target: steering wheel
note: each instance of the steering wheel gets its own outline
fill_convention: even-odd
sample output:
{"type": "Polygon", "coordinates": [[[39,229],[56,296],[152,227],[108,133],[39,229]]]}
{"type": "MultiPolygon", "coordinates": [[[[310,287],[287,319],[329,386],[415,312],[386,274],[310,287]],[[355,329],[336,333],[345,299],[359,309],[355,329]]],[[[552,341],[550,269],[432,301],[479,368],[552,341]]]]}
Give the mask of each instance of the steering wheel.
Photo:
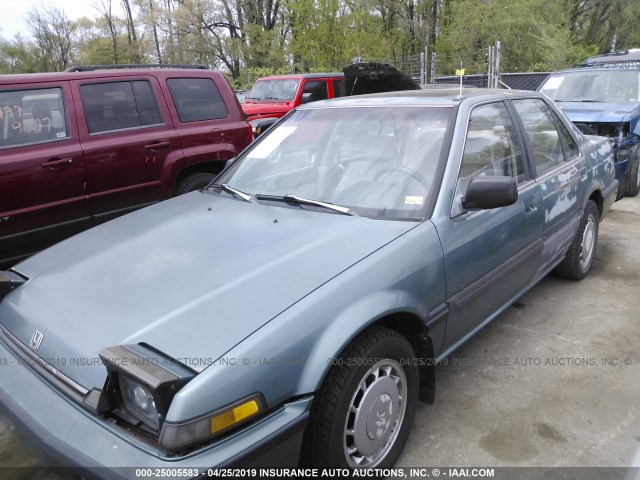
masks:
{"type": "Polygon", "coordinates": [[[402,166],[386,166],[375,175],[374,180],[378,180],[386,174],[393,172],[399,172],[404,174],[409,177],[413,178],[415,180],[427,189],[429,190],[430,184],[421,174],[416,171],[406,167],[402,166]]]}

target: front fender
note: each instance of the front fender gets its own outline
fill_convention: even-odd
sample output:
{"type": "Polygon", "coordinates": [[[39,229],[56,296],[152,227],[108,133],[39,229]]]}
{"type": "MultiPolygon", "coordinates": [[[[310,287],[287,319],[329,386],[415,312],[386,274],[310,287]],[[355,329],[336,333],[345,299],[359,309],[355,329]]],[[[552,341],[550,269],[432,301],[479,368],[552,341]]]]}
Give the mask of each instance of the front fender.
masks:
{"type": "Polygon", "coordinates": [[[419,318],[424,322],[427,317],[426,305],[415,296],[405,291],[392,290],[373,293],[362,298],[339,313],[323,332],[320,338],[316,339],[312,346],[300,376],[297,391],[301,393],[318,391],[333,362],[356,336],[380,319],[393,314],[402,313],[407,313],[419,318]]]}
{"type": "MultiPolygon", "coordinates": [[[[253,393],[261,393],[270,408],[274,408],[290,399],[318,391],[332,362],[356,335],[380,318],[394,313],[403,312],[424,320],[444,302],[445,292],[444,259],[435,227],[428,221],[408,231],[395,240],[366,257],[293,304],[288,308],[242,341],[198,375],[175,396],[167,417],[168,421],[178,421],[199,416],[253,393]]],[[[441,323],[431,334],[443,336],[445,323],[441,323]]],[[[266,293],[271,287],[264,285],[266,293]]]]}

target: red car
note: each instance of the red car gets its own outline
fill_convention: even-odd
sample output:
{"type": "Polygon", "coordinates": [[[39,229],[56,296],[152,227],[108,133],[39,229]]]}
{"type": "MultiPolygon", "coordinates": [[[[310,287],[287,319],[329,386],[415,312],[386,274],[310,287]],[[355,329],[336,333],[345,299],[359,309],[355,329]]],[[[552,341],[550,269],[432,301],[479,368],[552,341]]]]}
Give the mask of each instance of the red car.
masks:
{"type": "Polygon", "coordinates": [[[242,107],[252,125],[254,136],[258,136],[279,118],[300,105],[320,100],[360,94],[404,90],[419,90],[420,86],[412,79],[389,64],[373,63],[360,63],[344,67],[343,72],[281,75],[258,78],[244,100],[242,107]]]}
{"type": "Polygon", "coordinates": [[[66,237],[120,215],[182,193],[204,187],[222,170],[226,161],[236,156],[252,139],[251,129],[229,84],[221,73],[201,68],[136,68],[132,66],[76,67],[67,72],[0,76],[0,232],[0,265],[9,265],[66,237]]]}

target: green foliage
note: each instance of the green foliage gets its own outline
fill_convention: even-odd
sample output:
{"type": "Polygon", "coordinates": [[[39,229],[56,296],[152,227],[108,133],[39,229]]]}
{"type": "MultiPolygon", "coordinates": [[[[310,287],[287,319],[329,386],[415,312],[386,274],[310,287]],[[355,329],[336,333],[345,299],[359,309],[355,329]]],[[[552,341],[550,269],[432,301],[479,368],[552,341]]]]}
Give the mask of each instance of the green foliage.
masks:
{"type": "Polygon", "coordinates": [[[17,35],[11,42],[0,38],[0,73],[33,73],[41,71],[37,58],[35,44],[26,40],[21,35],[17,35]]]}
{"type": "Polygon", "coordinates": [[[427,47],[438,52],[437,75],[452,74],[462,65],[468,73],[486,72],[488,48],[501,40],[501,71],[555,70],[569,66],[599,52],[640,46],[640,30],[636,27],[640,14],[640,2],[624,0],[420,0],[121,0],[105,0],[98,4],[98,13],[94,19],[84,18],[71,22],[61,10],[32,8],[29,27],[33,36],[0,41],[0,71],[10,73],[55,70],[69,64],[150,63],[202,64],[228,72],[235,87],[247,86],[259,76],[297,72],[339,71],[356,57],[366,61],[384,61],[399,65],[411,55],[413,59],[427,47]],[[118,4],[131,6],[131,17],[123,15],[114,6],[118,4]]]}
{"type": "Polygon", "coordinates": [[[533,69],[552,70],[566,67],[580,60],[585,52],[585,48],[576,45],[569,29],[568,16],[565,0],[492,0],[479,2],[475,0],[456,0],[451,3],[451,20],[438,38],[437,49],[438,53],[458,60],[453,68],[461,61],[467,70],[481,72],[486,70],[486,51],[500,39],[502,46],[501,71],[528,71],[533,69]]]}

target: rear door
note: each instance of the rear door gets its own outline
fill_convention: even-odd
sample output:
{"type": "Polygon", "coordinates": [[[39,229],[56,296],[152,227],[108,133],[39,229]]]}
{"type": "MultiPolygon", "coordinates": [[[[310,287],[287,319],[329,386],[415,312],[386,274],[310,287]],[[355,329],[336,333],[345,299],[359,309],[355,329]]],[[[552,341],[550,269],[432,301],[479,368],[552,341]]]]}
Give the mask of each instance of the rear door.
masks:
{"type": "Polygon", "coordinates": [[[171,108],[177,130],[180,136],[184,154],[186,167],[201,163],[201,171],[219,172],[224,166],[226,161],[236,156],[251,140],[249,133],[250,128],[235,97],[228,84],[218,84],[226,81],[221,77],[216,81],[211,75],[201,74],[201,77],[195,76],[170,78],[166,80],[170,96],[171,108]]]}
{"type": "Polygon", "coordinates": [[[72,97],[68,82],[61,81],[42,84],[33,84],[0,90],[0,261],[8,265],[27,253],[32,253],[90,226],[89,205],[85,188],[85,169],[83,155],[80,145],[72,97]]]}
{"type": "Polygon", "coordinates": [[[544,248],[540,269],[546,270],[563,255],[573,240],[578,227],[580,209],[583,204],[581,200],[582,182],[588,179],[588,171],[580,161],[582,157],[575,141],[568,130],[548,105],[542,99],[532,98],[530,99],[513,99],[512,103],[519,115],[524,127],[532,156],[535,172],[535,181],[539,186],[543,197],[544,219],[544,248]]]}
{"type": "Polygon", "coordinates": [[[166,187],[163,192],[162,177],[165,165],[174,156],[182,156],[179,138],[174,128],[157,80],[152,76],[131,77],[126,80],[76,81],[72,84],[73,92],[81,106],[80,136],[85,155],[87,182],[94,223],[100,223],[114,217],[161,200],[167,196],[166,187]]]}

